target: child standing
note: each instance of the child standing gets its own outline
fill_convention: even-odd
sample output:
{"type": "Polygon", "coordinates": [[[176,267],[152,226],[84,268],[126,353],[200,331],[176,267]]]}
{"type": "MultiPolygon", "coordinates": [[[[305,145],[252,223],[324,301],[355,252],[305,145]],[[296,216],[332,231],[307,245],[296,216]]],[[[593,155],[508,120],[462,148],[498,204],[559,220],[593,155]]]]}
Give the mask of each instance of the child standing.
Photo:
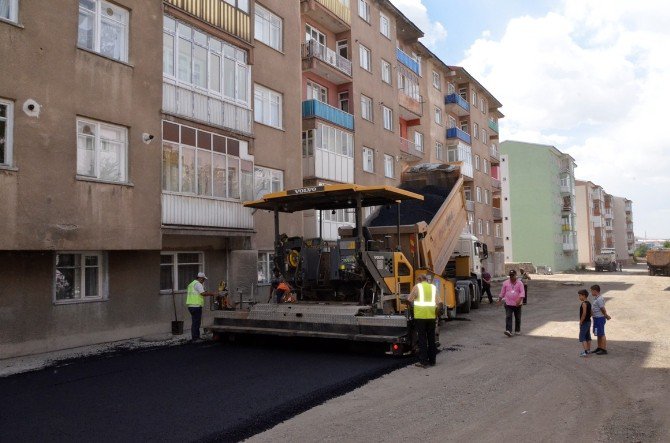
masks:
{"type": "Polygon", "coordinates": [[[599,285],[596,284],[590,287],[591,293],[594,298],[592,315],[593,313],[593,331],[597,338],[598,347],[593,353],[597,355],[607,355],[607,344],[605,332],[605,325],[606,321],[611,319],[605,308],[605,302],[600,293],[601,289],[599,285]]]}
{"type": "Polygon", "coordinates": [[[579,301],[580,299],[579,326],[580,324],[579,333],[579,340],[583,347],[583,351],[579,355],[582,357],[586,357],[590,354],[591,340],[590,330],[591,324],[591,317],[592,313],[591,308],[591,303],[587,300],[588,296],[588,291],[584,289],[578,291],[579,301]]]}

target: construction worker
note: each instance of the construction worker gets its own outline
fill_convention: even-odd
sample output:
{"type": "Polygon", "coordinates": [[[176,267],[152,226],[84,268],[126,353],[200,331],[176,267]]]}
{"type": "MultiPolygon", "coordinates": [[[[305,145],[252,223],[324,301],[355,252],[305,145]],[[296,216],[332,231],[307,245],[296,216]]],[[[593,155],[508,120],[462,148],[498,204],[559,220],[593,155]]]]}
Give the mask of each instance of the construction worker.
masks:
{"type": "Polygon", "coordinates": [[[419,360],[416,366],[424,368],[435,365],[437,352],[435,340],[435,332],[437,316],[442,303],[438,301],[438,294],[437,287],[429,281],[427,275],[423,274],[418,277],[419,282],[412,290],[407,300],[413,304],[414,321],[415,327],[418,334],[419,360]]]}
{"type": "Polygon", "coordinates": [[[211,292],[205,291],[203,284],[207,279],[206,275],[202,272],[199,272],[196,279],[194,280],[188,285],[187,290],[186,304],[192,318],[191,331],[191,342],[195,342],[200,341],[200,328],[205,296],[216,296],[217,294],[211,292]]]}

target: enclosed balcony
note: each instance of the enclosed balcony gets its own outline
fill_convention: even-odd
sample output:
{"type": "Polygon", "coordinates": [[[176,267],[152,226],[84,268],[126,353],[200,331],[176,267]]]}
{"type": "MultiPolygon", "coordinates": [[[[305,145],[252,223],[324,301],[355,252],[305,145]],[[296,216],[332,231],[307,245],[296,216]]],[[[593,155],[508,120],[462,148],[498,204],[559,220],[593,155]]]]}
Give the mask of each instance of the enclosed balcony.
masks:
{"type": "Polygon", "coordinates": [[[420,70],[419,63],[399,48],[396,48],[396,54],[397,60],[411,70],[417,75],[420,75],[420,70]]]}
{"type": "Polygon", "coordinates": [[[495,191],[496,190],[500,190],[501,188],[501,181],[498,179],[494,177],[491,177],[491,184],[494,189],[494,193],[495,191]]]}
{"type": "Polygon", "coordinates": [[[415,143],[407,139],[400,137],[400,151],[408,155],[408,161],[417,161],[423,159],[424,155],[423,151],[418,149],[415,143]]]}
{"type": "Polygon", "coordinates": [[[453,93],[445,96],[445,103],[447,112],[455,114],[461,116],[469,115],[470,111],[470,104],[458,94],[453,93]]]}
{"type": "Polygon", "coordinates": [[[504,242],[502,238],[496,237],[493,239],[493,243],[495,250],[499,250],[504,248],[504,242]]]}
{"type": "MultiPolygon", "coordinates": [[[[245,8],[237,8],[229,3],[235,3],[228,0],[163,0],[168,9],[172,7],[183,11],[192,16],[197,18],[214,27],[222,30],[247,42],[251,43],[251,21],[248,4],[245,8]]],[[[242,5],[243,1],[237,4],[242,5]]]]}
{"type": "Polygon", "coordinates": [[[305,15],[323,26],[327,29],[336,34],[351,30],[351,13],[348,1],[340,0],[301,0],[301,12],[305,15]]]}
{"type": "Polygon", "coordinates": [[[318,118],[352,131],[354,130],[354,116],[346,112],[315,99],[302,101],[302,113],[303,119],[314,118],[318,118]]]}
{"type": "Polygon", "coordinates": [[[465,204],[466,211],[473,212],[474,212],[475,208],[475,202],[471,200],[467,200],[466,199],[465,204]]]}
{"type": "Polygon", "coordinates": [[[182,195],[163,192],[161,200],[161,220],[164,225],[191,226],[249,230],[254,228],[253,216],[250,210],[244,207],[241,201],[208,198],[192,195],[182,195]]]}
{"type": "Polygon", "coordinates": [[[491,163],[494,164],[498,164],[500,161],[500,154],[496,145],[492,145],[490,148],[490,155],[491,163]]]}
{"type": "Polygon", "coordinates": [[[446,134],[446,138],[452,140],[457,139],[462,141],[470,145],[471,143],[471,137],[468,133],[457,128],[448,128],[446,134]]]}
{"type": "Polygon", "coordinates": [[[302,67],[303,71],[310,71],[321,77],[325,78],[337,85],[348,83],[352,81],[352,65],[351,61],[340,55],[337,52],[314,40],[302,44],[302,67]]]}
{"type": "Polygon", "coordinates": [[[570,242],[566,243],[564,242],[562,245],[563,251],[567,252],[571,252],[576,250],[576,246],[575,246],[574,242],[570,242]]]}
{"type": "Polygon", "coordinates": [[[490,138],[493,139],[498,138],[499,131],[498,122],[492,119],[488,119],[488,126],[491,131],[494,131],[490,134],[490,138]]]}
{"type": "Polygon", "coordinates": [[[493,206],[495,207],[492,207],[492,213],[494,221],[501,221],[503,217],[502,216],[502,212],[501,208],[497,207],[493,206]]]}

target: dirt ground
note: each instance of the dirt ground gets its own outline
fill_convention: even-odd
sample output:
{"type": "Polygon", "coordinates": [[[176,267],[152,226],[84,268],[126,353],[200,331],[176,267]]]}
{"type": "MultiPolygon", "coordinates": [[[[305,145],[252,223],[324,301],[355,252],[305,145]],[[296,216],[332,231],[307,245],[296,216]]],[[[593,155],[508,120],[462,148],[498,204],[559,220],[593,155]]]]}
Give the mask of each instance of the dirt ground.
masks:
{"type": "MultiPolygon", "coordinates": [[[[252,442],[299,441],[517,441],[523,442],[572,441],[670,442],[670,336],[667,316],[670,311],[670,277],[647,277],[645,268],[639,266],[620,273],[597,273],[545,276],[534,275],[529,287],[529,304],[522,309],[522,336],[504,337],[504,307],[486,303],[468,317],[472,321],[455,321],[445,325],[441,337],[443,351],[438,355],[436,367],[426,369],[411,366],[396,371],[345,395],[331,400],[252,438],[252,442]],[[609,355],[579,358],[577,289],[600,283],[612,319],[606,326],[609,355]]],[[[499,290],[500,282],[492,289],[499,290]]]]}

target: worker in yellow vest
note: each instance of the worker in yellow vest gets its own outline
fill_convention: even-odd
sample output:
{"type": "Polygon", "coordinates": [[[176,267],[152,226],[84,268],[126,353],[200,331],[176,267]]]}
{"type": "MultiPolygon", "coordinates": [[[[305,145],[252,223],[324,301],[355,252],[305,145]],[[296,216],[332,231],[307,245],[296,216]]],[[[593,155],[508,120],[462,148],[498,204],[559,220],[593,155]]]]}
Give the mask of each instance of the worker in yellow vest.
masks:
{"type": "Polygon", "coordinates": [[[217,294],[210,292],[204,290],[204,283],[207,279],[206,275],[202,272],[199,272],[196,279],[189,284],[187,288],[186,305],[191,315],[192,320],[191,329],[191,342],[195,342],[200,341],[200,328],[202,316],[202,312],[204,305],[204,297],[209,296],[216,296],[217,294]]]}
{"type": "Polygon", "coordinates": [[[419,360],[416,366],[424,368],[435,365],[437,352],[435,338],[435,332],[437,320],[437,315],[442,304],[436,286],[429,281],[429,276],[423,274],[418,277],[418,282],[409,295],[408,301],[412,303],[413,309],[415,327],[418,334],[419,360]]]}

